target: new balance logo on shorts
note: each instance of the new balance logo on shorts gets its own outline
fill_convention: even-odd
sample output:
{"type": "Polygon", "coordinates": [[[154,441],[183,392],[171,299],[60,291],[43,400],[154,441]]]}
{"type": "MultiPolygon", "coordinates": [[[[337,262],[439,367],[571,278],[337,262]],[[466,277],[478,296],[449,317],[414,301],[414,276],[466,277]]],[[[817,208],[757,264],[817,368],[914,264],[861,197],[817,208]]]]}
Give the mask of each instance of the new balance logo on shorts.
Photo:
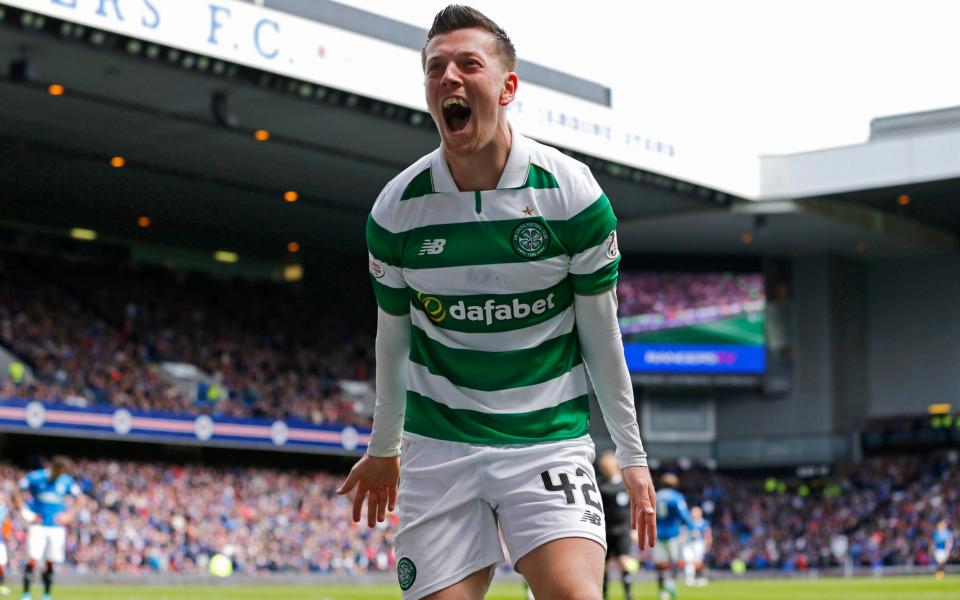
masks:
{"type": "Polygon", "coordinates": [[[588,522],[596,526],[600,526],[602,522],[602,517],[599,515],[587,509],[580,520],[582,522],[588,522]]]}
{"type": "Polygon", "coordinates": [[[418,255],[422,256],[426,254],[435,255],[441,254],[443,251],[446,243],[446,239],[439,238],[437,239],[425,239],[422,244],[421,248],[418,255]]]}

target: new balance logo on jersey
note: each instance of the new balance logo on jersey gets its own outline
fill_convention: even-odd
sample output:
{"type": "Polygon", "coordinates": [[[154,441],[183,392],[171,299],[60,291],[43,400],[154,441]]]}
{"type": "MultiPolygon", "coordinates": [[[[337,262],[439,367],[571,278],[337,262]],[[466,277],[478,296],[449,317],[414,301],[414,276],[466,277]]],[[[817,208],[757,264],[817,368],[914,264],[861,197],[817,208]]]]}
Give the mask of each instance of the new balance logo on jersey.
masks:
{"type": "Polygon", "coordinates": [[[588,522],[596,526],[600,526],[602,522],[602,517],[599,515],[587,509],[583,515],[580,521],[583,522],[588,522]]]}
{"type": "Polygon", "coordinates": [[[421,256],[429,254],[430,255],[437,255],[442,253],[447,240],[439,238],[437,239],[425,239],[418,254],[421,256]]]}

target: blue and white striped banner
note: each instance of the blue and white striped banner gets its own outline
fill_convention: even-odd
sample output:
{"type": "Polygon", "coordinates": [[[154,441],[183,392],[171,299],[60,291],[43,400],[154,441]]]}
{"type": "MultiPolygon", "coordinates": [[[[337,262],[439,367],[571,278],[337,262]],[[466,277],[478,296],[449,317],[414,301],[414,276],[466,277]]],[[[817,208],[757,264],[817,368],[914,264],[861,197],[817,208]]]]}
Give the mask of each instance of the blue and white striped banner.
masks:
{"type": "Polygon", "coordinates": [[[11,432],[76,437],[96,437],[107,439],[200,445],[267,448],[300,452],[360,454],[365,450],[370,438],[370,431],[364,428],[330,425],[314,425],[297,421],[275,421],[131,410],[123,408],[97,407],[81,408],[58,404],[48,404],[17,398],[0,398],[0,429],[11,432]]]}

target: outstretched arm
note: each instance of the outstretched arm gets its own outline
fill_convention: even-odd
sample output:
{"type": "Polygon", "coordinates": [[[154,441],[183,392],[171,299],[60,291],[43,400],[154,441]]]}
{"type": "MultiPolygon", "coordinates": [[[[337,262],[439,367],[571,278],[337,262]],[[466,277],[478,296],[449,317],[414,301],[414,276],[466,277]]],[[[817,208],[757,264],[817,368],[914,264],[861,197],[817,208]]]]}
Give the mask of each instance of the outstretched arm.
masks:
{"type": "Polygon", "coordinates": [[[654,545],[656,540],[656,520],[655,515],[656,495],[639,432],[634,403],[632,383],[627,369],[617,317],[617,300],[615,287],[595,295],[575,295],[575,306],[577,328],[582,354],[595,389],[604,420],[615,444],[617,457],[631,501],[632,526],[638,529],[641,550],[654,545]]]}
{"type": "Polygon", "coordinates": [[[23,493],[29,490],[29,481],[25,475],[18,483],[18,489],[15,489],[12,496],[14,506],[24,520],[27,524],[34,523],[37,519],[37,515],[31,511],[23,497],[23,493]]]}
{"type": "Polygon", "coordinates": [[[378,314],[378,327],[375,347],[376,361],[376,385],[377,397],[374,410],[373,429],[367,452],[355,465],[346,479],[338,490],[338,494],[346,494],[357,487],[353,505],[353,521],[360,522],[363,501],[367,499],[367,522],[370,527],[385,520],[386,510],[394,511],[399,477],[400,450],[406,397],[406,363],[410,346],[410,314],[394,315],[379,309],[378,314]]]}

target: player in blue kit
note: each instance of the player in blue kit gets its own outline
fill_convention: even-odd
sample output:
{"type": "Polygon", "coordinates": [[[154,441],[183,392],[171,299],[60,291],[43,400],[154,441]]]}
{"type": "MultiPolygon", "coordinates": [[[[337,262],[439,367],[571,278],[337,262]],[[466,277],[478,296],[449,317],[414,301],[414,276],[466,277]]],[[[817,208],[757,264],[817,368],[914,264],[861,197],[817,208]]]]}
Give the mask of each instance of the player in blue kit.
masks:
{"type": "Polygon", "coordinates": [[[945,566],[949,559],[953,546],[953,536],[952,531],[948,528],[945,520],[938,521],[938,523],[932,535],[933,543],[933,553],[936,564],[936,577],[938,580],[943,579],[945,571],[945,566]]]}
{"type": "Polygon", "coordinates": [[[684,496],[678,491],[679,479],[675,474],[667,473],[661,477],[661,489],[658,490],[656,507],[657,529],[657,543],[654,549],[653,559],[658,571],[658,595],[661,600],[677,597],[677,590],[675,580],[677,562],[681,557],[680,541],[683,525],[692,531],[696,526],[689,512],[684,496]]]}
{"type": "Polygon", "coordinates": [[[698,585],[702,587],[708,584],[708,580],[704,573],[705,556],[712,544],[712,531],[709,524],[704,517],[702,508],[695,506],[690,511],[695,528],[688,529],[683,549],[684,563],[684,568],[686,576],[686,585],[691,586],[698,585]]]}
{"type": "Polygon", "coordinates": [[[28,560],[23,579],[23,600],[31,600],[30,588],[32,576],[38,562],[42,560],[46,563],[41,577],[44,585],[43,600],[49,600],[55,564],[63,563],[65,557],[66,535],[65,526],[72,522],[76,514],[83,507],[83,498],[79,487],[72,476],[68,474],[69,464],[64,457],[55,457],[49,468],[32,471],[20,480],[20,490],[29,494],[30,500],[27,504],[19,494],[14,497],[22,517],[29,524],[28,535],[28,560]],[[65,501],[67,496],[73,496],[75,500],[69,508],[65,501]]]}

